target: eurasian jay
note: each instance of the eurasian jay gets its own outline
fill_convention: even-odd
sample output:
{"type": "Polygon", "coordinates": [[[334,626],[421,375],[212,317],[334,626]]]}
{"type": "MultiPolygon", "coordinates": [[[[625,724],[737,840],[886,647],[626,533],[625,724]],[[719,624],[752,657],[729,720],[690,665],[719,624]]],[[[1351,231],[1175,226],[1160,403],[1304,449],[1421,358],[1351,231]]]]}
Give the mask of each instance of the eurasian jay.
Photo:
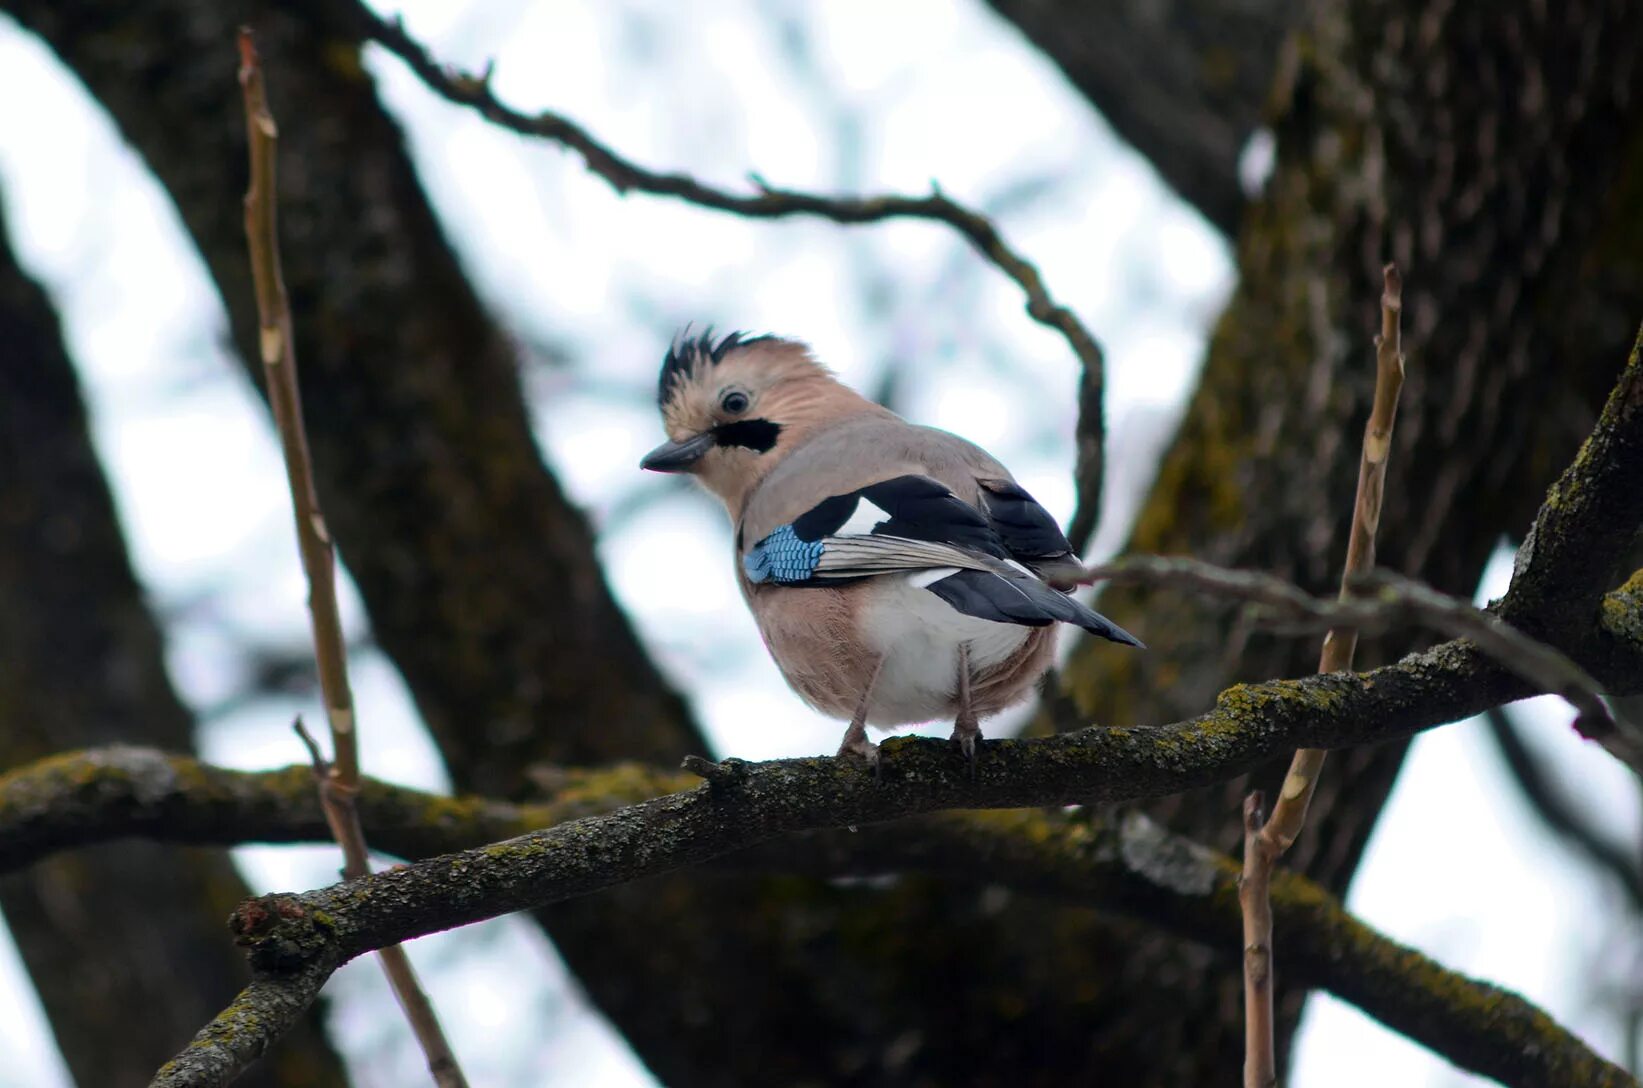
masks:
{"type": "Polygon", "coordinates": [[[812,708],[850,721],[839,752],[877,761],[865,730],[953,717],[953,739],[973,761],[980,719],[1024,700],[1051,663],[1057,621],[1071,623],[1103,638],[1140,648],[1139,640],[1051,584],[1070,584],[1083,569],[1053,518],[986,451],[951,433],[909,423],[839,382],[801,343],[769,336],[730,335],[715,343],[710,334],[676,339],[663,360],[657,396],[669,440],[642,459],[645,470],[692,474],[723,501],[734,526],[738,582],[766,645],[787,682],[812,708]]]}

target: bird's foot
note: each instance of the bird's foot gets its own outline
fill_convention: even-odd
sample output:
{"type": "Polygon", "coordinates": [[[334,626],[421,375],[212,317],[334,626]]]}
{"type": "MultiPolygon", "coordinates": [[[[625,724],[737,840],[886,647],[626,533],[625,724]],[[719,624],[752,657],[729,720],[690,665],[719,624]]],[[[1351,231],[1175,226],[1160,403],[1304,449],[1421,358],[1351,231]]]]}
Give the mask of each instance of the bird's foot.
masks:
{"type": "Polygon", "coordinates": [[[865,726],[853,722],[844,737],[837,754],[838,758],[850,758],[862,761],[872,772],[875,778],[879,777],[880,764],[879,747],[868,739],[865,726]]]}
{"type": "Polygon", "coordinates": [[[961,714],[955,721],[951,741],[956,744],[966,760],[970,777],[974,780],[975,774],[977,742],[981,735],[979,720],[972,714],[961,714]]]}

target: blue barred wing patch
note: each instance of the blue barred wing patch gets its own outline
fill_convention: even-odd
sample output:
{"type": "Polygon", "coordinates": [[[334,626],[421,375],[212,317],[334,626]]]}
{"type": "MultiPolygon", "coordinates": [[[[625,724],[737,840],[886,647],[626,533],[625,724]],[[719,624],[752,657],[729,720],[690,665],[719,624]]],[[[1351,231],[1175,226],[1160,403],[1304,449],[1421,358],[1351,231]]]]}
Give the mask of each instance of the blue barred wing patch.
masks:
{"type": "Polygon", "coordinates": [[[795,583],[809,580],[818,566],[824,547],[822,540],[806,541],[801,539],[791,525],[783,525],[755,544],[743,559],[744,570],[750,582],[757,584],[767,581],[779,583],[795,583]]]}

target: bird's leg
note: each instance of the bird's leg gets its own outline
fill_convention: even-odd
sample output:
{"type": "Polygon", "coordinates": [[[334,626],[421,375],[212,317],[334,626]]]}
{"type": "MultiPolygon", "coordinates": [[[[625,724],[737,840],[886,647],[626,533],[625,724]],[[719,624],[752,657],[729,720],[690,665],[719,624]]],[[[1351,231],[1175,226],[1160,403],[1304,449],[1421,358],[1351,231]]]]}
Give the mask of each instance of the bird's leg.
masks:
{"type": "Polygon", "coordinates": [[[863,759],[876,773],[878,764],[878,747],[867,738],[866,723],[873,690],[883,666],[884,660],[881,656],[874,665],[838,751],[838,757],[852,756],[863,759]]]}
{"type": "Polygon", "coordinates": [[[959,747],[968,762],[973,777],[974,771],[976,743],[981,734],[978,718],[972,706],[971,695],[971,676],[969,660],[969,646],[967,642],[960,642],[958,650],[958,709],[951,738],[959,747]]]}

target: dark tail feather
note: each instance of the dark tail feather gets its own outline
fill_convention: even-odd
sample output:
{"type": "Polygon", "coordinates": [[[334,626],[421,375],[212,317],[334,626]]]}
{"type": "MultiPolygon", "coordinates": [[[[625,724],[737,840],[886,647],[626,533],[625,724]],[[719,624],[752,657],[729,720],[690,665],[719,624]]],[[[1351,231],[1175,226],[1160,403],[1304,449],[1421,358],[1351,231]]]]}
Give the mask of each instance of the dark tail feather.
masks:
{"type": "Polygon", "coordinates": [[[961,570],[926,587],[961,613],[992,621],[1042,627],[1056,621],[1071,623],[1105,639],[1144,649],[1143,643],[1095,611],[1029,575],[1004,574],[977,570],[961,570]]]}
{"type": "Polygon", "coordinates": [[[1077,601],[1066,597],[1081,614],[1081,619],[1072,621],[1085,630],[1108,640],[1145,650],[1145,644],[1140,640],[1099,613],[1077,601]]]}

